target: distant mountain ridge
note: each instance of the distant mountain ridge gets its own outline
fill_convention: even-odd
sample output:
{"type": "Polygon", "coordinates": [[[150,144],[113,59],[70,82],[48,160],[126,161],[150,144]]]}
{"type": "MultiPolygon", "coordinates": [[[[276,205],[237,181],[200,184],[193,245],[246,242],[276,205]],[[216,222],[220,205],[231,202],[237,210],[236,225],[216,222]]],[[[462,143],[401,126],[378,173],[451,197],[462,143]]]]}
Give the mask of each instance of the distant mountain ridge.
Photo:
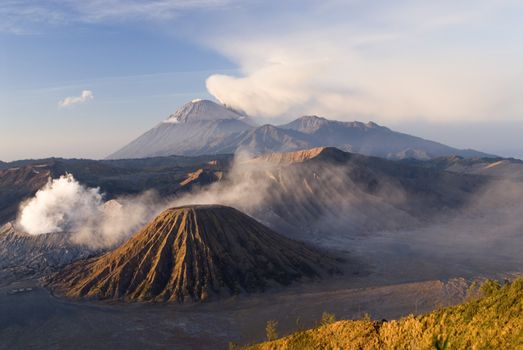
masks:
{"type": "Polygon", "coordinates": [[[372,122],[342,122],[315,116],[304,116],[284,125],[276,126],[268,124],[259,126],[246,114],[208,100],[193,100],[185,105],[158,125],[143,134],[119,150],[109,155],[107,159],[124,159],[176,155],[192,156],[208,154],[219,154],[234,153],[238,150],[244,150],[254,154],[261,154],[271,152],[284,152],[328,146],[355,153],[391,159],[430,159],[438,157],[455,155],[465,157],[491,157],[491,155],[473,150],[461,150],[443,144],[402,133],[396,132],[372,122]]]}
{"type": "Polygon", "coordinates": [[[227,170],[232,159],[232,155],[215,155],[211,156],[191,157],[176,156],[138,159],[130,160],[100,160],[52,158],[36,160],[22,160],[9,163],[0,166],[0,225],[14,219],[21,203],[32,196],[52,178],[56,178],[67,173],[73,174],[76,180],[89,187],[99,187],[106,199],[112,199],[120,195],[130,195],[142,193],[149,190],[153,190],[165,197],[189,190],[194,186],[202,186],[220,178],[222,173],[227,170]]]}
{"type": "Polygon", "coordinates": [[[429,159],[442,156],[455,155],[466,157],[483,157],[489,155],[472,150],[462,150],[450,147],[443,144],[402,133],[396,132],[372,122],[367,123],[334,121],[316,116],[304,116],[290,123],[279,126],[283,129],[292,130],[309,135],[317,146],[331,146],[349,152],[391,159],[403,159],[407,158],[424,159],[429,159]]]}
{"type": "Polygon", "coordinates": [[[494,178],[510,179],[519,181],[523,181],[523,161],[518,159],[510,158],[479,158],[469,159],[457,156],[452,156],[448,157],[439,157],[427,162],[414,159],[407,159],[402,162],[418,166],[425,167],[443,171],[466,174],[472,174],[486,176],[494,178]]]}
{"type": "MultiPolygon", "coordinates": [[[[463,174],[422,166],[411,165],[404,161],[396,161],[345,152],[334,147],[320,147],[312,149],[289,152],[268,153],[246,160],[241,174],[234,178],[236,184],[256,183],[255,189],[237,199],[239,209],[268,224],[278,232],[285,232],[289,237],[334,246],[340,237],[368,235],[380,231],[412,228],[428,222],[439,215],[457,212],[468,205],[489,183],[489,178],[472,174],[463,174]],[[256,198],[263,198],[263,206],[256,207],[256,198]]],[[[227,176],[221,184],[227,189],[227,176]]],[[[217,193],[218,198],[228,192],[217,193]]],[[[429,164],[433,161],[418,161],[429,164]]]]}

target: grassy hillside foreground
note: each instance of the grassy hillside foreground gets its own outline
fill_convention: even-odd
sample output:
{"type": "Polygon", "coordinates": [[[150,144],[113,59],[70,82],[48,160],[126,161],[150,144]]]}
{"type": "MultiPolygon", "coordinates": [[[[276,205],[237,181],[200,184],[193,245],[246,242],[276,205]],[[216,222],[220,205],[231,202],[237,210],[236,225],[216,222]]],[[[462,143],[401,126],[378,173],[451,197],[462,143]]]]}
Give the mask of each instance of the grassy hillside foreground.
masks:
{"type": "Polygon", "coordinates": [[[519,278],[511,283],[503,286],[496,282],[488,281],[472,291],[469,300],[462,304],[456,306],[443,308],[421,316],[408,316],[399,320],[384,322],[369,320],[340,321],[322,325],[316,328],[295,333],[280,339],[255,345],[247,348],[254,350],[298,349],[302,350],[309,349],[523,349],[523,278],[519,278]]]}

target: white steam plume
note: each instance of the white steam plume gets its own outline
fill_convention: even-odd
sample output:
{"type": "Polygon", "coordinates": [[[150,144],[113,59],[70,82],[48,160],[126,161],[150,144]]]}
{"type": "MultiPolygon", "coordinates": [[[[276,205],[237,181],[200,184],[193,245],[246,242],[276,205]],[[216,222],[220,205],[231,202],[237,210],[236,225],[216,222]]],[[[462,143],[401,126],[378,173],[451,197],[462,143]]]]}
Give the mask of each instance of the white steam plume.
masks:
{"type": "Polygon", "coordinates": [[[266,172],[270,171],[275,166],[268,163],[260,162],[251,162],[251,156],[247,152],[239,151],[236,155],[225,182],[218,182],[211,185],[189,193],[174,201],[170,206],[178,206],[196,204],[219,204],[232,206],[244,211],[251,213],[268,204],[265,197],[267,193],[267,189],[270,184],[266,172]]]}
{"type": "Polygon", "coordinates": [[[17,222],[22,230],[32,235],[36,235],[54,232],[61,232],[70,235],[72,242],[94,248],[112,247],[121,242],[138,229],[160,209],[154,193],[146,192],[139,196],[120,197],[116,199],[105,202],[99,188],[89,188],[81,184],[70,174],[66,174],[57,179],[50,180],[45,186],[36,193],[34,197],[22,205],[19,213],[17,222]]]}
{"type": "Polygon", "coordinates": [[[103,204],[102,197],[98,188],[87,188],[79,184],[71,174],[67,174],[57,179],[51,180],[41,189],[36,193],[35,197],[28,201],[22,208],[19,215],[19,223],[24,230],[28,233],[34,235],[42,234],[52,232],[59,232],[68,231],[72,228],[71,225],[80,226],[87,224],[92,213],[99,211],[99,207],[103,204]]]}

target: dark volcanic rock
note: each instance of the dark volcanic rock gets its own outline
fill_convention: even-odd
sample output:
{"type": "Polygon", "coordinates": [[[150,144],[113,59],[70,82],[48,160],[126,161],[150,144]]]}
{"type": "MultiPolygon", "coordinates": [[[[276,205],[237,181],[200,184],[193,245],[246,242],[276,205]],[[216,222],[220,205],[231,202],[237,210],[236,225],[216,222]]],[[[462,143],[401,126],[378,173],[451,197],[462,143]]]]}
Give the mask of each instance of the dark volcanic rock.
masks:
{"type": "Polygon", "coordinates": [[[9,270],[16,274],[33,275],[39,275],[54,271],[76,260],[89,257],[97,253],[93,250],[72,243],[69,239],[69,235],[64,233],[53,233],[38,235],[31,235],[17,231],[11,222],[0,227],[0,270],[9,270]]]}
{"type": "Polygon", "coordinates": [[[14,219],[20,203],[25,199],[33,195],[36,191],[47,183],[48,179],[53,173],[51,167],[46,164],[42,165],[35,164],[35,165],[20,167],[14,167],[6,169],[0,169],[0,225],[10,220],[14,219]]]}

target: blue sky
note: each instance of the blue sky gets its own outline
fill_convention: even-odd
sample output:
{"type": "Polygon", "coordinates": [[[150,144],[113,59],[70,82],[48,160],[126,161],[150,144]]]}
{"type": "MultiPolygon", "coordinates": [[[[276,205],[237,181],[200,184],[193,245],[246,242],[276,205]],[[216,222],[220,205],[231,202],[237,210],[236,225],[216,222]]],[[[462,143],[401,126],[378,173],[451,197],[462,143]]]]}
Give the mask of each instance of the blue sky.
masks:
{"type": "Polygon", "coordinates": [[[312,1],[156,0],[152,1],[100,0],[55,0],[33,1],[5,0],[0,5],[0,160],[54,156],[101,158],[115,150],[168,116],[184,103],[195,98],[215,98],[242,109],[264,121],[280,122],[309,113],[342,120],[373,120],[396,129],[464,148],[474,148],[507,156],[523,157],[523,145],[519,136],[523,130],[523,7],[519,1],[504,0],[450,1],[312,1]]]}

